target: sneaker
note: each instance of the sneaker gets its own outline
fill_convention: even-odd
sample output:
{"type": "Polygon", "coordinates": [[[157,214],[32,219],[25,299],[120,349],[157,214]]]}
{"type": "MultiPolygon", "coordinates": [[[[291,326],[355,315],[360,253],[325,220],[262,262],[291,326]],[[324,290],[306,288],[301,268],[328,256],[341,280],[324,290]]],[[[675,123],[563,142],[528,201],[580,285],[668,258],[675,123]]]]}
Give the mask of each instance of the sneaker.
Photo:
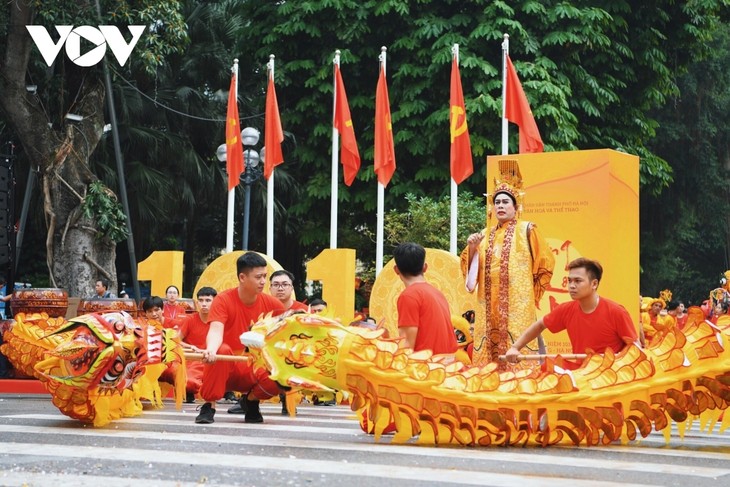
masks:
{"type": "Polygon", "coordinates": [[[242,395],[236,404],[228,409],[227,412],[230,414],[246,414],[247,411],[246,407],[246,396],[242,395]]]}
{"type": "Polygon", "coordinates": [[[195,401],[195,397],[194,393],[190,392],[186,392],[186,396],[185,403],[194,403],[195,401]]]}
{"type": "Polygon", "coordinates": [[[202,424],[209,424],[214,422],[215,409],[213,408],[211,403],[207,402],[195,409],[200,411],[198,416],[195,419],[195,423],[202,424]]]}
{"type": "Polygon", "coordinates": [[[245,406],[245,423],[263,423],[263,417],[261,414],[258,400],[248,400],[247,396],[244,396],[245,406]]]}
{"type": "Polygon", "coordinates": [[[227,391],[224,396],[223,401],[226,402],[233,403],[237,402],[237,399],[234,392],[232,391],[227,391]]]}

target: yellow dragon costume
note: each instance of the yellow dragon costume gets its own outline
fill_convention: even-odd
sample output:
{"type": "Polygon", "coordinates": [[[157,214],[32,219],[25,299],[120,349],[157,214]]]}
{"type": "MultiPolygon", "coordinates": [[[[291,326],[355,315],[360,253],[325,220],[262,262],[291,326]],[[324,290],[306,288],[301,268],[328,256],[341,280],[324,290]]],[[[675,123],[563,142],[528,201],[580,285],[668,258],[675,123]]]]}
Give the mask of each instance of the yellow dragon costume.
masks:
{"type": "MultiPolygon", "coordinates": [[[[716,328],[693,313],[684,331],[672,330],[644,350],[630,344],[620,353],[590,354],[580,369],[565,373],[548,363],[547,370],[498,371],[496,362],[482,367],[465,365],[448,357],[399,348],[397,341],[380,339],[382,332],[349,327],[319,315],[298,314],[282,319],[264,319],[241,337],[258,362],[270,370],[272,379],[294,388],[350,391],[352,410],[367,412],[371,431],[377,438],[392,421],[397,429],[392,442],[414,441],[427,444],[498,445],[597,445],[646,437],[652,429],[663,431],[668,442],[672,423],[676,422],[681,436],[697,420],[705,430],[713,430],[730,400],[730,319],[716,328]]],[[[721,419],[720,432],[730,426],[730,414],[721,419]]]]}
{"type": "MultiPolygon", "coordinates": [[[[182,350],[173,330],[167,330],[135,321],[126,311],[83,315],[67,321],[62,318],[49,318],[47,314],[18,314],[11,329],[5,332],[0,350],[18,370],[43,382],[51,395],[53,403],[64,415],[101,427],[120,417],[140,415],[142,411],[141,398],[149,399],[153,406],[162,407],[162,396],[157,380],[168,362],[184,362],[182,350]]],[[[185,390],[184,366],[182,366],[183,375],[176,377],[176,392],[185,390]]],[[[178,393],[177,406],[181,407],[182,397],[178,393]]]]}

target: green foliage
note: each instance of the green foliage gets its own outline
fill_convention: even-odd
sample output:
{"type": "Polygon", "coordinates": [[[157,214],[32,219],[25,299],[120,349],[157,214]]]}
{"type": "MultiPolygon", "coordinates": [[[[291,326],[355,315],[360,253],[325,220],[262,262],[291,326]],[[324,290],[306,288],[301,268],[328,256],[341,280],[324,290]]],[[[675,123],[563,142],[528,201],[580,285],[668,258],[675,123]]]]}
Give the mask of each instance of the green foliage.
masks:
{"type": "MultiPolygon", "coordinates": [[[[411,241],[419,243],[425,247],[445,250],[449,250],[450,244],[450,201],[447,197],[439,200],[424,196],[420,197],[410,193],[405,196],[408,206],[404,212],[393,210],[387,213],[384,220],[385,243],[389,246],[394,247],[403,242],[411,241]]],[[[480,231],[484,228],[486,219],[486,210],[483,197],[476,197],[469,193],[463,191],[459,196],[457,204],[457,247],[460,249],[466,246],[466,239],[472,233],[480,231]]]]}
{"type": "Polygon", "coordinates": [[[719,285],[718,276],[730,267],[730,230],[727,217],[730,213],[730,172],[728,168],[728,142],[730,134],[730,29],[726,26],[715,32],[715,39],[703,48],[711,53],[708,57],[693,64],[684,75],[677,77],[679,94],[670,98],[669,103],[654,114],[661,127],[651,148],[657,156],[666,160],[674,174],[674,180],[667,190],[658,195],[644,190],[641,196],[641,290],[644,295],[656,296],[661,289],[670,288],[676,298],[698,304],[708,297],[709,291],[719,285]]]}
{"type": "Polygon", "coordinates": [[[126,225],[126,217],[122,208],[113,192],[102,183],[99,180],[90,184],[82,206],[83,216],[96,222],[96,224],[99,230],[96,235],[98,239],[106,238],[114,242],[119,242],[127,238],[128,233],[126,225]]]}

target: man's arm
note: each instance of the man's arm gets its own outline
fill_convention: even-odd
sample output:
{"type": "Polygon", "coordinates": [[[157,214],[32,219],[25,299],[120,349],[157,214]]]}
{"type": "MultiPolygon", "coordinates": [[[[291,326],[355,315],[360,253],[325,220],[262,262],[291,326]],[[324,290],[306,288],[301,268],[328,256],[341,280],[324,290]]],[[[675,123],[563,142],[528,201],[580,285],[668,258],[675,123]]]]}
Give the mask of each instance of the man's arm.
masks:
{"type": "Polygon", "coordinates": [[[203,353],[203,361],[207,363],[213,363],[216,359],[216,353],[223,341],[223,336],[224,326],[222,322],[218,321],[212,321],[210,324],[206,340],[206,349],[203,353]]]}
{"type": "Polygon", "coordinates": [[[399,327],[399,336],[405,338],[405,343],[402,344],[402,346],[413,349],[414,348],[417,335],[418,331],[418,327],[412,326],[405,326],[403,327],[399,327]]]}
{"type": "Polygon", "coordinates": [[[542,333],[542,331],[546,328],[542,318],[540,318],[526,329],[524,333],[520,336],[506,353],[506,358],[508,362],[515,363],[518,361],[517,357],[524,346],[529,343],[542,333]]]}

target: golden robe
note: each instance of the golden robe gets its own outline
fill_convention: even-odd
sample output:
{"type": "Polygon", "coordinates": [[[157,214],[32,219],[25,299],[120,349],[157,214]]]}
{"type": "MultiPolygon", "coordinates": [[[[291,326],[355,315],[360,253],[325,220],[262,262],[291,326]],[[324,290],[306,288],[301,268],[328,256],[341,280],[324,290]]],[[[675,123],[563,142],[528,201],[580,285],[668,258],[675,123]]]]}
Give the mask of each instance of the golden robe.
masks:
{"type": "MultiPolygon", "coordinates": [[[[520,220],[512,220],[493,227],[480,243],[477,281],[473,291],[478,291],[480,310],[476,310],[473,339],[474,347],[472,361],[476,366],[492,361],[497,362],[499,355],[505,354],[512,344],[536,319],[536,308],[552,276],[555,261],[551,250],[538,231],[534,223],[520,220]]],[[[468,247],[461,254],[462,276],[468,276],[468,247]]],[[[537,349],[536,340],[526,346],[522,353],[535,353],[537,349]]]]}

